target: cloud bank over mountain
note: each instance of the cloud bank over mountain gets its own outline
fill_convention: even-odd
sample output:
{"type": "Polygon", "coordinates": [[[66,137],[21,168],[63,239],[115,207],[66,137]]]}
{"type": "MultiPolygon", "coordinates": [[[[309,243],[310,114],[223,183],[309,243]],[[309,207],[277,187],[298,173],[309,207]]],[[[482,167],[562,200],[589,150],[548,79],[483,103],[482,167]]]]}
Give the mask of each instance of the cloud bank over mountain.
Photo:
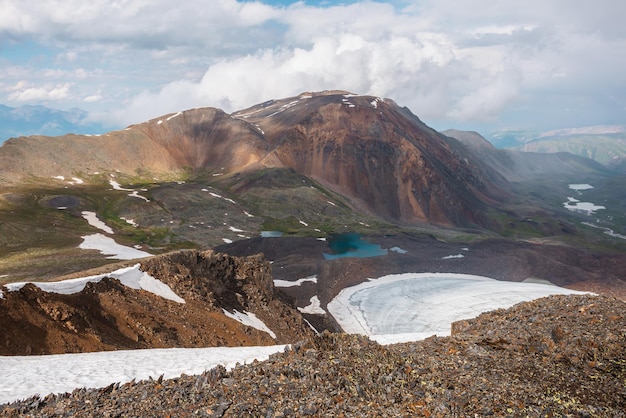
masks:
{"type": "Polygon", "coordinates": [[[0,33],[7,42],[1,48],[0,68],[6,75],[0,83],[0,90],[9,106],[31,103],[64,107],[76,106],[90,110],[92,118],[119,126],[138,122],[161,114],[199,106],[215,106],[230,111],[265,100],[310,91],[340,88],[358,93],[391,97],[437,127],[489,128],[518,127],[541,129],[622,122],[626,114],[626,75],[620,69],[626,68],[626,28],[618,21],[626,10],[622,1],[604,0],[590,4],[582,1],[526,2],[447,1],[357,1],[345,3],[273,2],[222,0],[208,4],[197,0],[174,4],[168,0],[101,0],[91,3],[55,0],[42,4],[12,0],[0,3],[0,33]]]}

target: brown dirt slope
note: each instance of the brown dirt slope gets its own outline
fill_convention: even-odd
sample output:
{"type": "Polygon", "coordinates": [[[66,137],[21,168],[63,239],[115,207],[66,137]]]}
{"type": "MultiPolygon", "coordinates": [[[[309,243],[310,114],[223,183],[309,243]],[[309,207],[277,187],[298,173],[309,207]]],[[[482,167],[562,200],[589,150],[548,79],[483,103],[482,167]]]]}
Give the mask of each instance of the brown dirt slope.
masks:
{"type": "Polygon", "coordinates": [[[116,279],[106,278],[97,283],[89,283],[81,292],[68,295],[44,292],[33,284],[28,284],[18,291],[10,292],[3,289],[4,298],[0,298],[0,355],[50,354],[145,348],[268,345],[296,341],[310,335],[310,328],[303,322],[299,313],[280,300],[274,292],[269,263],[259,256],[240,258],[212,252],[184,251],[143,260],[142,269],[170,286],[187,303],[177,303],[146,291],[133,289],[123,285],[116,279]],[[244,325],[224,315],[223,310],[255,313],[276,335],[276,340],[265,332],[244,325]]]}

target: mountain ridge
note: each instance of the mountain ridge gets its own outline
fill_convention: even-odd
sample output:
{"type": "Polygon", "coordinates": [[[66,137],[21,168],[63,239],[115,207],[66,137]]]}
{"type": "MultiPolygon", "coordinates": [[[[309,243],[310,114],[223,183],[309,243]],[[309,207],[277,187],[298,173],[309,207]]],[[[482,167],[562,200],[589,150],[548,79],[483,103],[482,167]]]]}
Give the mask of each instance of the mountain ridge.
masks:
{"type": "MultiPolygon", "coordinates": [[[[121,282],[112,272],[104,273],[101,280],[86,283],[82,289],[71,292],[40,289],[36,284],[28,283],[16,290],[8,291],[4,286],[0,303],[0,316],[3,326],[3,337],[0,341],[0,355],[35,355],[149,348],[269,345],[296,341],[311,335],[311,331],[299,315],[274,288],[269,264],[262,256],[234,257],[210,251],[183,251],[149,258],[139,261],[139,271],[148,274],[177,295],[177,300],[167,299],[153,292],[135,288],[121,282]],[[251,316],[264,324],[267,331],[245,325],[242,321],[251,316]]],[[[56,282],[48,282],[49,288],[56,282]]]]}
{"type": "Polygon", "coordinates": [[[485,168],[471,162],[463,147],[427,127],[413,114],[390,101],[374,97],[325,92],[321,94],[305,94],[291,98],[264,103],[232,115],[215,108],[195,109],[168,115],[97,137],[70,135],[56,138],[34,137],[8,140],[0,149],[0,175],[5,182],[16,184],[28,177],[87,177],[85,181],[106,171],[124,174],[129,177],[151,182],[155,178],[173,178],[201,172],[230,175],[251,170],[272,167],[292,168],[298,173],[313,178],[379,216],[405,222],[432,222],[445,225],[484,223],[479,210],[468,211],[464,208],[493,205],[506,195],[494,180],[494,176],[482,173],[485,168]]]}

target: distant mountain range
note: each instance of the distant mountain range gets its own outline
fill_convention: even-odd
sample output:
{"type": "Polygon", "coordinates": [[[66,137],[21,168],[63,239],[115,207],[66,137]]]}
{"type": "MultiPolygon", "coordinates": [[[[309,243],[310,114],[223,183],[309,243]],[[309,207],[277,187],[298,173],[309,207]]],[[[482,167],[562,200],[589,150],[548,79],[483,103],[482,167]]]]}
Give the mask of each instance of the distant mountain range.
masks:
{"type": "Polygon", "coordinates": [[[566,152],[592,159],[615,171],[626,172],[626,126],[618,125],[602,125],[586,127],[563,129],[541,132],[518,130],[506,130],[493,133],[486,138],[498,148],[514,149],[527,152],[547,153],[566,152]]]}
{"type": "Polygon", "coordinates": [[[40,105],[25,105],[17,107],[11,107],[0,104],[0,144],[6,140],[13,137],[36,135],[56,136],[69,133],[92,134],[102,133],[106,130],[102,125],[95,123],[85,121],[88,115],[87,111],[77,108],[73,108],[67,111],[55,109],[40,105]]]}

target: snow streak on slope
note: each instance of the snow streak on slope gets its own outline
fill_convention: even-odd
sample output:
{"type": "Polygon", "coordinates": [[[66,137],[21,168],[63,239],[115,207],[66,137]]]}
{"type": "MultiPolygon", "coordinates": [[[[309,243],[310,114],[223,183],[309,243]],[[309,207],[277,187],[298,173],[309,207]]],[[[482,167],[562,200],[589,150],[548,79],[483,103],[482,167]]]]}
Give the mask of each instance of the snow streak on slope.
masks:
{"type": "Polygon", "coordinates": [[[112,239],[101,234],[99,233],[81,237],[83,241],[78,247],[82,249],[91,249],[100,251],[101,254],[106,255],[108,259],[130,260],[152,256],[152,254],[119,244],[112,239]]]}
{"type": "Polygon", "coordinates": [[[286,345],[255,347],[222,347],[182,349],[178,348],[166,349],[127,350],[105,352],[35,356],[0,356],[0,404],[27,398],[34,395],[69,392],[80,387],[94,388],[107,386],[112,383],[124,383],[133,380],[144,380],[150,377],[155,379],[162,375],[166,378],[174,378],[184,373],[188,375],[200,374],[221,364],[229,369],[240,363],[249,363],[256,359],[260,361],[266,360],[270,354],[283,351],[286,345]]]}
{"type": "Polygon", "coordinates": [[[268,333],[272,338],[276,339],[276,334],[260,319],[253,313],[244,311],[243,313],[236,310],[232,313],[229,312],[225,309],[223,309],[223,313],[228,317],[233,319],[245,325],[250,326],[264,332],[268,333]]]}
{"type": "Polygon", "coordinates": [[[475,317],[484,312],[500,308],[507,308],[517,303],[556,294],[578,294],[583,293],[551,285],[532,283],[505,282],[479,276],[445,273],[409,273],[385,276],[343,290],[326,307],[345,332],[367,335],[381,343],[388,343],[419,340],[435,334],[441,336],[449,335],[452,322],[475,317]]]}
{"type": "Polygon", "coordinates": [[[317,283],[317,275],[311,275],[313,276],[309,276],[293,281],[275,279],[273,280],[275,288],[276,287],[290,287],[301,286],[303,283],[308,282],[317,283]]]}
{"type": "MultiPolygon", "coordinates": [[[[140,264],[137,264],[132,267],[123,268],[110,273],[60,281],[56,282],[33,282],[33,284],[46,292],[65,294],[73,294],[82,291],[87,283],[92,282],[98,282],[107,277],[118,279],[125,286],[135,289],[142,289],[167,299],[180,303],[185,303],[185,300],[172,291],[169,286],[146,273],[140,270],[140,264]]],[[[16,291],[22,288],[27,282],[5,284],[8,291],[16,291]]],[[[1,290],[0,292],[0,298],[3,297],[1,290]]]]}

